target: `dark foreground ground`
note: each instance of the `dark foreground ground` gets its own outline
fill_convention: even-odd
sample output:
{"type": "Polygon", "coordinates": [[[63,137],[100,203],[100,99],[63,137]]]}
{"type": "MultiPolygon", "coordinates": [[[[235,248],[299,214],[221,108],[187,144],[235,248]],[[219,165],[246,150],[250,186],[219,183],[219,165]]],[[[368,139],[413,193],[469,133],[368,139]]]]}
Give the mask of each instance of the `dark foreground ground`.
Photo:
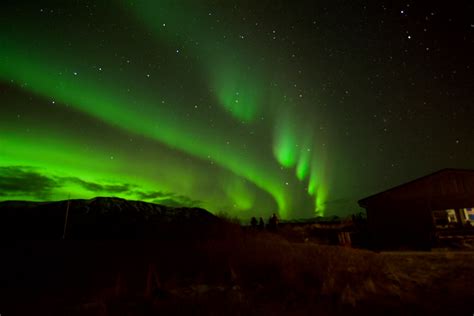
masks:
{"type": "Polygon", "coordinates": [[[291,243],[276,234],[264,232],[242,232],[238,226],[229,224],[220,234],[207,238],[178,238],[160,241],[112,241],[64,240],[5,242],[1,243],[0,298],[0,314],[5,315],[378,315],[472,315],[474,311],[474,252],[453,252],[449,251],[418,253],[411,252],[383,253],[307,243],[291,243]]]}

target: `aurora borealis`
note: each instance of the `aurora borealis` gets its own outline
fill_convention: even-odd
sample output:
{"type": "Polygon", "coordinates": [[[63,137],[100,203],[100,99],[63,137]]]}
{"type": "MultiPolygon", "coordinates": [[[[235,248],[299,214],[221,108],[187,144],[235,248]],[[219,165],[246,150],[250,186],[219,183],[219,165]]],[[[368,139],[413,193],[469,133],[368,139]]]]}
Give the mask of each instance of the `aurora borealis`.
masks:
{"type": "Polygon", "coordinates": [[[117,0],[105,3],[90,1],[7,1],[1,5],[0,60],[0,199],[54,200],[100,196],[114,196],[172,205],[199,206],[214,212],[224,212],[244,218],[278,212],[283,219],[357,212],[356,199],[444,167],[474,168],[473,86],[474,22],[468,12],[473,8],[429,7],[407,3],[385,5],[380,2],[362,5],[347,1],[225,1],[117,0]]]}

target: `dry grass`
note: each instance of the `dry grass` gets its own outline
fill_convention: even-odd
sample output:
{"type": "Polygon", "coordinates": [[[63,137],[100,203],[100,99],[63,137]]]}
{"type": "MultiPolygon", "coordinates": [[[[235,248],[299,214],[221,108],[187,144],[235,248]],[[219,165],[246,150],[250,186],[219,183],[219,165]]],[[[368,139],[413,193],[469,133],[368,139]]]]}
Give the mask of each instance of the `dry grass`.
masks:
{"type": "Polygon", "coordinates": [[[364,314],[377,312],[391,314],[443,313],[451,308],[451,302],[457,304],[457,312],[464,312],[466,307],[458,301],[474,298],[471,288],[474,274],[472,264],[473,254],[424,255],[398,254],[380,254],[368,251],[305,243],[289,242],[278,235],[265,232],[242,232],[238,225],[226,224],[212,231],[209,238],[196,240],[113,242],[91,242],[40,243],[17,245],[15,253],[29,254],[8,268],[9,272],[23,273],[24,280],[5,289],[3,299],[7,298],[11,312],[21,310],[25,313],[65,315],[171,315],[175,314],[212,315],[307,315],[364,314]],[[449,287],[446,291],[433,285],[440,281],[449,287]]]}

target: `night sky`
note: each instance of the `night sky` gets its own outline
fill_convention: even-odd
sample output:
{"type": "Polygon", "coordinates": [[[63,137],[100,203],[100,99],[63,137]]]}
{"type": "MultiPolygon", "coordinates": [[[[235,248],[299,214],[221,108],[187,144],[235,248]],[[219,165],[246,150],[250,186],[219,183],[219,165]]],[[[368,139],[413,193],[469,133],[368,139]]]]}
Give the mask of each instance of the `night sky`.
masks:
{"type": "Polygon", "coordinates": [[[474,169],[474,2],[444,1],[443,5],[413,1],[251,1],[176,1],[172,0],[114,1],[4,1],[0,5],[0,199],[55,200],[115,196],[170,205],[196,206],[245,218],[277,212],[282,218],[300,218],[321,215],[344,215],[361,211],[356,204],[358,199],[446,167],[474,169]]]}

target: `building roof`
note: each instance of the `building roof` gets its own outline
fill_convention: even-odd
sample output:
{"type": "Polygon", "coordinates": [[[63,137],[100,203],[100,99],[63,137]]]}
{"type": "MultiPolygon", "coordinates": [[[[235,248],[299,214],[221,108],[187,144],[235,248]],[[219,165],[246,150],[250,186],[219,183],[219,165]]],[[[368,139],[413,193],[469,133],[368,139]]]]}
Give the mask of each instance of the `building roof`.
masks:
{"type": "Polygon", "coordinates": [[[474,170],[460,169],[443,169],[435,172],[381,192],[362,199],[358,201],[359,205],[364,208],[387,205],[396,206],[411,204],[422,204],[434,209],[469,207],[474,207],[474,170]]]}

